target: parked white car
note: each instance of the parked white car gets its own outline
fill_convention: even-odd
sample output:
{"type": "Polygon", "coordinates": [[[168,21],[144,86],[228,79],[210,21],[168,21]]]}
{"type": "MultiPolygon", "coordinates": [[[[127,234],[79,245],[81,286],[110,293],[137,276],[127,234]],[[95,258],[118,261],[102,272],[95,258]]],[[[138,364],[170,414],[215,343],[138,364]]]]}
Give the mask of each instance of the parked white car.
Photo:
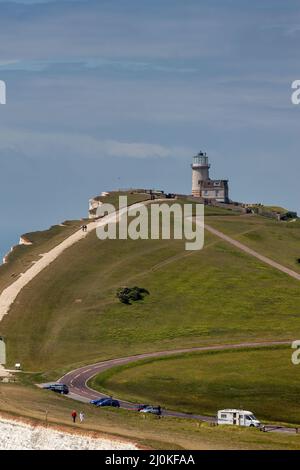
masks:
{"type": "Polygon", "coordinates": [[[240,426],[253,427],[260,427],[261,425],[260,421],[257,419],[251,411],[234,409],[225,409],[223,410],[219,410],[217,416],[217,423],[221,425],[222,424],[236,425],[240,426]]]}

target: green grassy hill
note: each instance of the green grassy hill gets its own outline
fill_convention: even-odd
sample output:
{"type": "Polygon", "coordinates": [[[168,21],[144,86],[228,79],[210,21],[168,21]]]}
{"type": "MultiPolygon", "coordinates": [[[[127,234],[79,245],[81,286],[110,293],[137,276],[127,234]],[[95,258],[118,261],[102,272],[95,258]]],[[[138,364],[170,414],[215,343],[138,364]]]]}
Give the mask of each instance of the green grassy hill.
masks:
{"type": "MultiPolygon", "coordinates": [[[[33,383],[59,377],[64,372],[82,364],[138,353],[204,345],[271,340],[294,340],[300,338],[300,285],[298,281],[242,252],[206,231],[204,249],[196,252],[185,252],[183,241],[173,240],[99,240],[94,232],[68,249],[24,289],[0,325],[0,332],[7,340],[9,365],[21,362],[27,374],[18,376],[18,384],[0,385],[0,409],[41,419],[46,408],[51,410],[51,421],[65,423],[69,413],[69,401],[33,387],[33,383]],[[120,286],[136,286],[146,288],[150,293],[144,300],[130,305],[121,304],[116,297],[116,291],[120,286]]],[[[164,406],[193,412],[214,414],[218,408],[233,406],[249,408],[261,419],[300,423],[298,368],[290,364],[290,348],[272,348],[265,350],[247,350],[209,354],[193,354],[137,364],[114,370],[95,379],[94,385],[126,398],[159,403],[164,406]]],[[[273,435],[246,430],[224,430],[201,426],[187,420],[163,419],[157,439],[157,423],[151,419],[144,421],[133,413],[95,410],[84,404],[90,428],[138,438],[143,442],[156,448],[170,448],[170,440],[178,448],[300,448],[299,437],[273,435]]],[[[205,207],[206,223],[241,241],[255,250],[300,272],[300,222],[281,222],[253,215],[242,215],[223,208],[205,207]]],[[[46,231],[27,235],[34,245],[18,247],[11,255],[7,265],[0,267],[0,292],[44,253],[51,249],[80,227],[83,221],[73,221],[46,231]]],[[[115,194],[105,201],[115,203],[115,194]]]]}
{"type": "Polygon", "coordinates": [[[252,216],[245,215],[237,217],[212,217],[206,222],[213,227],[236,239],[255,250],[288,267],[296,271],[300,272],[300,264],[298,260],[300,257],[300,219],[294,222],[279,222],[272,219],[268,219],[258,216],[252,216]]]}
{"type": "MultiPolygon", "coordinates": [[[[99,241],[94,232],[66,251],[23,290],[9,314],[1,323],[1,333],[7,338],[9,363],[20,361],[26,369],[35,371],[68,369],[78,364],[136,353],[220,343],[232,343],[247,340],[297,339],[300,334],[300,297],[299,282],[245,254],[210,234],[206,233],[205,248],[200,252],[186,252],[182,241],[141,240],[137,241],[113,240],[99,241]],[[144,301],[129,306],[121,304],[115,297],[116,289],[125,285],[137,285],[151,291],[144,301]]],[[[213,208],[207,208],[208,223],[252,245],[259,251],[296,268],[294,261],[298,254],[300,226],[256,217],[238,216],[228,217],[228,211],[216,216],[213,208]],[[270,250],[270,240],[272,240],[274,251],[270,250]]]]}
{"type": "Polygon", "coordinates": [[[64,240],[77,230],[79,229],[82,224],[82,220],[64,221],[62,224],[53,226],[48,230],[29,233],[22,235],[33,245],[17,245],[9,255],[7,259],[8,263],[0,266],[0,292],[14,281],[19,275],[21,273],[25,271],[31,266],[33,262],[38,260],[41,254],[46,253],[64,240]]]}

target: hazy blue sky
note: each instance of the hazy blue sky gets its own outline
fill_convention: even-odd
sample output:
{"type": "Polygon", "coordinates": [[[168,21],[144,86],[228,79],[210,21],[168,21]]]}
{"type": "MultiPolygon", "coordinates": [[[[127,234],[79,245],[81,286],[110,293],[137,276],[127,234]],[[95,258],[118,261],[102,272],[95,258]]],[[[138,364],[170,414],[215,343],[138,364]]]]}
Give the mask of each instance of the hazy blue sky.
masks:
{"type": "Polygon", "coordinates": [[[230,194],[233,200],[279,204],[300,211],[299,184],[299,135],[300,106],[291,105],[291,81],[300,78],[299,48],[300,34],[300,8],[298,0],[78,0],[0,1],[0,78],[7,83],[7,105],[0,105],[0,229],[0,254],[16,241],[20,233],[47,226],[62,220],[86,215],[88,198],[105,190],[128,186],[153,187],[189,193],[191,189],[191,157],[201,149],[208,152],[212,166],[211,177],[230,178],[230,194]]]}

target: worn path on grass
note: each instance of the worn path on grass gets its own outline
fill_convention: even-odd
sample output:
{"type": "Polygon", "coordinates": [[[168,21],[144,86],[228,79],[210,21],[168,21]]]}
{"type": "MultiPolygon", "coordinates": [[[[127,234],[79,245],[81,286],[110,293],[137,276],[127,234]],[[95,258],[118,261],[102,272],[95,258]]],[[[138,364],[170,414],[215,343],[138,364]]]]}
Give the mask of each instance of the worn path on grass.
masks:
{"type": "Polygon", "coordinates": [[[300,281],[300,273],[297,272],[261,254],[240,242],[218,230],[206,224],[205,225],[205,229],[214,235],[218,237],[239,249],[263,262],[264,263],[290,276],[299,281],[300,281]]]}
{"type": "MultiPolygon", "coordinates": [[[[0,295],[0,321],[8,313],[11,306],[22,289],[42,271],[47,267],[63,253],[67,249],[84,238],[98,227],[103,226],[118,219],[118,217],[125,213],[128,208],[124,208],[119,211],[108,215],[99,220],[89,223],[86,232],[81,229],[76,232],[48,252],[42,255],[40,259],[33,264],[26,272],[21,274],[12,284],[2,291],[0,295]]],[[[205,224],[205,229],[214,235],[229,243],[237,248],[258,259],[264,263],[300,281],[300,274],[273,260],[259,253],[231,237],[215,229],[207,224],[205,224]]],[[[134,204],[130,208],[137,208],[143,205],[151,204],[154,201],[147,200],[140,203],[134,204]]],[[[161,202],[158,198],[155,202],[161,202]]]]}
{"type": "MultiPolygon", "coordinates": [[[[42,255],[40,259],[34,262],[32,266],[18,277],[18,279],[5,289],[2,292],[0,296],[0,321],[8,313],[10,308],[23,288],[29,283],[63,253],[67,249],[77,243],[99,227],[104,226],[108,223],[113,223],[128,210],[125,208],[118,211],[114,212],[96,221],[87,224],[87,232],[80,229],[48,252],[42,255]]],[[[158,199],[154,201],[148,200],[128,206],[132,209],[137,208],[150,203],[161,201],[158,199]]]]}

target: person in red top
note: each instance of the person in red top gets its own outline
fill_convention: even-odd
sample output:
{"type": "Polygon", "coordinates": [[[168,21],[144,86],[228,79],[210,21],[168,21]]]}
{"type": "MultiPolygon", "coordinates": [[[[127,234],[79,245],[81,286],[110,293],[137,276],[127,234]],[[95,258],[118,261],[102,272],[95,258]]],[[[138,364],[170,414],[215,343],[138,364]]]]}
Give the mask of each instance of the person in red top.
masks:
{"type": "Polygon", "coordinates": [[[73,410],[71,414],[73,421],[74,424],[76,421],[77,414],[76,410],[73,410]]]}

